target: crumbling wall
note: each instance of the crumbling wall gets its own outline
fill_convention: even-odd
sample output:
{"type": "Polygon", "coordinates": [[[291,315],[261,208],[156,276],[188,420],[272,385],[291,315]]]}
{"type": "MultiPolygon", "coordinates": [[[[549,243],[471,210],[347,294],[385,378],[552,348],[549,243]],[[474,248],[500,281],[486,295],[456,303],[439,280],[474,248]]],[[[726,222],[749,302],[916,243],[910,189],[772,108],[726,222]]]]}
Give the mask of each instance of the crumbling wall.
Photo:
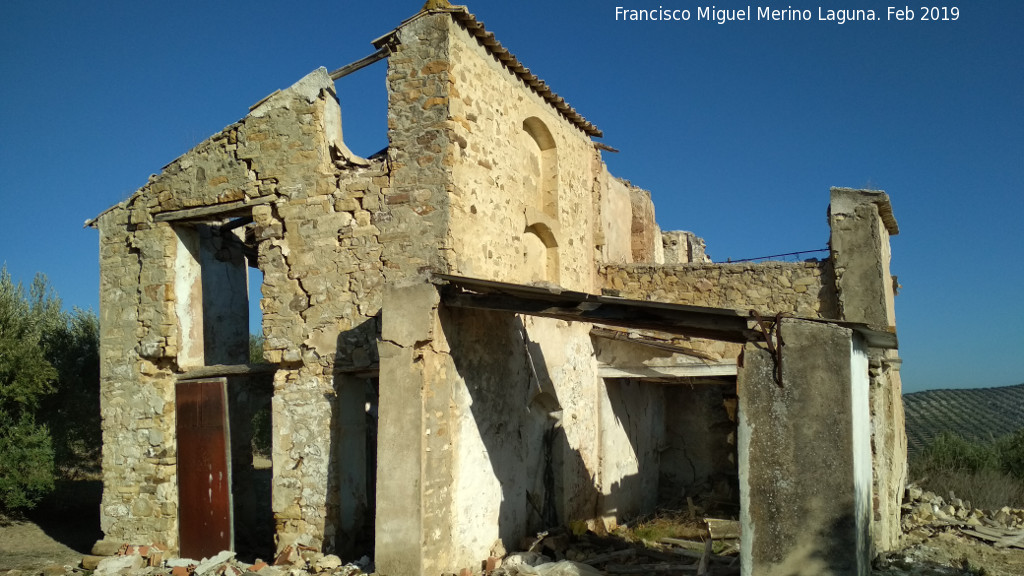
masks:
{"type": "Polygon", "coordinates": [[[595,187],[600,197],[600,222],[598,243],[601,250],[600,262],[611,264],[625,264],[633,262],[631,229],[632,225],[632,206],[629,189],[625,182],[613,176],[604,168],[600,173],[595,187]]]}
{"type": "Polygon", "coordinates": [[[449,58],[449,16],[417,17],[398,30],[396,39],[389,42],[393,51],[388,60],[387,86],[388,92],[388,155],[391,177],[391,188],[384,196],[385,205],[379,218],[385,277],[390,283],[428,269],[447,271],[452,248],[449,232],[451,175],[456,150],[453,138],[455,123],[448,112],[453,95],[449,58]]]}
{"type": "Polygon", "coordinates": [[[101,413],[103,420],[103,493],[99,525],[108,538],[120,540],[145,540],[177,546],[177,494],[173,376],[164,358],[175,353],[177,344],[173,319],[173,252],[165,249],[174,239],[169,227],[154,228],[146,222],[133,226],[131,209],[120,209],[108,213],[99,221],[101,274],[100,301],[101,413]]]}
{"type": "Polygon", "coordinates": [[[627,183],[629,188],[631,204],[631,241],[632,261],[657,264],[664,262],[661,235],[661,231],[656,222],[654,208],[650,192],[627,183]]]}
{"type": "Polygon", "coordinates": [[[664,263],[670,265],[693,263],[710,263],[711,259],[706,253],[706,242],[690,231],[664,231],[661,238],[664,254],[664,263]]]}
{"type": "Polygon", "coordinates": [[[791,263],[771,262],[760,264],[745,263],[727,264],[697,264],[680,266],[618,265],[604,265],[598,271],[603,281],[602,289],[623,297],[701,306],[737,309],[745,312],[753,309],[766,314],[786,313],[804,317],[819,318],[835,317],[834,290],[831,285],[831,269],[828,261],[791,263]]]}
{"type": "Polygon", "coordinates": [[[195,367],[194,356],[182,356],[191,334],[182,331],[183,321],[203,311],[192,303],[179,310],[177,298],[195,296],[193,288],[178,290],[180,282],[195,282],[194,274],[179,279],[180,251],[186,248],[175,233],[199,221],[217,222],[229,216],[253,216],[260,268],[264,271],[263,295],[265,358],[281,366],[274,377],[275,475],[273,507],[282,544],[301,537],[313,543],[331,541],[337,520],[337,488],[331,453],[335,356],[346,366],[368,366],[375,361],[376,319],[382,275],[380,231],[372,222],[389,184],[385,162],[355,158],[341,140],[340,112],[328,74],[322,68],[255,106],[250,114],[176,160],[129,199],[96,219],[101,232],[101,276],[110,287],[101,291],[102,394],[105,420],[103,529],[108,538],[177,544],[177,505],[174,382],[186,365],[195,367]]]}

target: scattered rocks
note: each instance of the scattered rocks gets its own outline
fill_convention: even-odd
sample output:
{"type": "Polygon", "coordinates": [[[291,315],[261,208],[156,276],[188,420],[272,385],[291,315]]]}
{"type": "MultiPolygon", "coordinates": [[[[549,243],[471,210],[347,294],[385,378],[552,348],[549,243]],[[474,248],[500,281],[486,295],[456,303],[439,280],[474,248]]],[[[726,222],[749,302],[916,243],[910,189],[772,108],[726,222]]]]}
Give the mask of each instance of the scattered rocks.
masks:
{"type": "Polygon", "coordinates": [[[948,501],[932,492],[925,490],[911,483],[906,490],[901,523],[904,532],[919,537],[924,537],[949,528],[968,529],[965,534],[972,535],[970,528],[983,527],[1006,531],[1024,530],[1024,509],[1014,509],[1007,507],[992,511],[985,511],[971,507],[971,502],[962,500],[950,492],[948,501]]]}

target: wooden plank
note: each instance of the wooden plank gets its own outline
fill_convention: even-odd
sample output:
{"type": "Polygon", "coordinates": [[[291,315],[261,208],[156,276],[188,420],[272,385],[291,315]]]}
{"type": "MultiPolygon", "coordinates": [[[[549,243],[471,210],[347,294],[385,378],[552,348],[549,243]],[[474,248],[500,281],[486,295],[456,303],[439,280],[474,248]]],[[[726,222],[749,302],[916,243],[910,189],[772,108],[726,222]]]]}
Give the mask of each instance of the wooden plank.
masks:
{"type": "Polygon", "coordinates": [[[652,574],[663,573],[686,572],[697,572],[698,568],[697,564],[669,564],[661,563],[659,564],[645,564],[627,565],[609,564],[603,570],[608,574],[652,574]]]}
{"type": "Polygon", "coordinates": [[[594,556],[586,559],[582,563],[590,565],[593,565],[606,562],[610,560],[617,559],[629,558],[636,555],[636,550],[632,548],[627,548],[629,549],[620,550],[594,556]]]}
{"type": "Polygon", "coordinates": [[[1015,547],[1024,549],[1024,530],[1020,530],[1016,534],[1008,536],[996,542],[994,546],[998,548],[1011,547],[1015,547]]]}
{"type": "Polygon", "coordinates": [[[180,382],[175,386],[177,426],[177,471],[179,495],[179,524],[180,556],[195,558],[211,557],[220,551],[233,549],[233,529],[230,460],[230,446],[228,438],[226,379],[220,378],[202,381],[180,382]]]}
{"type": "Polygon", "coordinates": [[[699,562],[697,572],[698,576],[708,576],[709,572],[708,571],[711,558],[713,554],[713,540],[710,538],[705,541],[705,548],[699,562]]]}
{"type": "Polygon", "coordinates": [[[696,550],[703,550],[703,541],[698,541],[690,540],[668,537],[664,537],[659,540],[660,543],[673,545],[696,550]]]}
{"type": "Polygon", "coordinates": [[[705,518],[704,520],[708,527],[709,532],[712,538],[716,540],[727,539],[739,539],[741,536],[741,527],[740,522],[733,520],[727,520],[711,518],[705,518]]]}
{"type": "Polygon", "coordinates": [[[479,309],[516,314],[525,314],[574,322],[585,322],[631,328],[651,329],[683,334],[694,337],[741,343],[757,339],[756,331],[748,329],[746,319],[741,317],[717,316],[705,313],[644,307],[621,302],[593,302],[585,300],[565,299],[561,302],[555,302],[545,298],[520,297],[503,294],[462,294],[449,294],[444,297],[444,304],[453,308],[479,309]]]}
{"type": "MultiPolygon", "coordinates": [[[[434,282],[446,288],[441,293],[447,306],[540,316],[574,322],[586,322],[626,328],[653,330],[736,343],[762,341],[764,336],[750,325],[751,319],[745,314],[737,310],[628,299],[564,290],[558,287],[530,286],[441,274],[433,274],[434,282]]],[[[793,317],[804,321],[835,324],[852,329],[865,338],[869,346],[887,349],[897,347],[898,343],[894,327],[880,328],[860,323],[814,318],[793,317]]]]}
{"type": "Polygon", "coordinates": [[[270,203],[278,199],[277,196],[272,195],[207,206],[162,212],[154,214],[153,221],[158,222],[165,222],[209,219],[213,216],[230,216],[236,213],[248,213],[252,206],[270,203]]]}
{"type": "Polygon", "coordinates": [[[991,542],[995,542],[999,541],[1002,537],[998,537],[987,534],[982,533],[975,530],[969,529],[962,529],[961,533],[983,540],[991,542]]]}
{"type": "Polygon", "coordinates": [[[709,354],[690,348],[673,344],[633,331],[628,332],[599,327],[593,327],[590,332],[592,336],[612,340],[627,342],[633,344],[690,356],[714,362],[718,362],[718,358],[709,354]]]}

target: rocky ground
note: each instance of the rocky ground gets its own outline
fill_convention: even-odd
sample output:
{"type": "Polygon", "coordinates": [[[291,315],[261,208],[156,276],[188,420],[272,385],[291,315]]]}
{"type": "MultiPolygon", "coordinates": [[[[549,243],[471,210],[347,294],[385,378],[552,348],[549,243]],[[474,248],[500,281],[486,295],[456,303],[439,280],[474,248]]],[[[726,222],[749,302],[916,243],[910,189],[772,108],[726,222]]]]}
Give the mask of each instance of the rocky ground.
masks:
{"type": "MultiPolygon", "coordinates": [[[[167,559],[159,548],[109,544],[93,547],[99,535],[95,510],[54,502],[31,518],[0,523],[0,576],[212,576],[353,576],[372,573],[373,567],[368,557],[350,563],[305,547],[288,548],[275,558],[253,563],[240,562],[229,551],[208,560],[167,559]]],[[[876,559],[873,576],[1024,576],[1024,510],[1007,509],[980,511],[952,495],[946,498],[910,486],[904,506],[905,549],[876,559]]],[[[509,553],[497,545],[485,569],[452,576],[565,576],[619,574],[712,574],[719,576],[739,573],[735,543],[724,538],[710,548],[694,540],[664,538],[657,542],[635,541],[623,537],[552,532],[519,544],[527,552],[509,553]]]]}

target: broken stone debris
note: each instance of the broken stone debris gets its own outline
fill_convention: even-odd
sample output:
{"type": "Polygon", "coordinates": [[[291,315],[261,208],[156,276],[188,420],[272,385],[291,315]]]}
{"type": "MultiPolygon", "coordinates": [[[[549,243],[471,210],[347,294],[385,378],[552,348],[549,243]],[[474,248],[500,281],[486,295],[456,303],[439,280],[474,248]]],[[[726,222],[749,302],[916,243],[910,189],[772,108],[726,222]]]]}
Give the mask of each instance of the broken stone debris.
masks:
{"type": "Polygon", "coordinates": [[[947,500],[914,484],[907,486],[903,507],[902,524],[903,531],[912,539],[922,540],[942,531],[956,531],[961,534],[990,543],[997,547],[1014,547],[1024,549],[1024,509],[1015,509],[1005,506],[997,510],[986,511],[972,507],[970,501],[964,501],[951,492],[947,500]]]}
{"type": "Polygon", "coordinates": [[[83,571],[93,571],[94,576],[238,576],[248,575],[269,576],[354,576],[373,573],[373,562],[365,556],[355,562],[345,563],[337,555],[321,553],[310,547],[298,545],[285,547],[271,563],[259,560],[251,564],[238,560],[234,551],[222,551],[210,557],[198,560],[187,558],[163,559],[164,550],[158,546],[113,545],[107,541],[100,541],[92,549],[93,554],[84,557],[81,568],[63,567],[61,574],[74,574],[83,571]]]}

